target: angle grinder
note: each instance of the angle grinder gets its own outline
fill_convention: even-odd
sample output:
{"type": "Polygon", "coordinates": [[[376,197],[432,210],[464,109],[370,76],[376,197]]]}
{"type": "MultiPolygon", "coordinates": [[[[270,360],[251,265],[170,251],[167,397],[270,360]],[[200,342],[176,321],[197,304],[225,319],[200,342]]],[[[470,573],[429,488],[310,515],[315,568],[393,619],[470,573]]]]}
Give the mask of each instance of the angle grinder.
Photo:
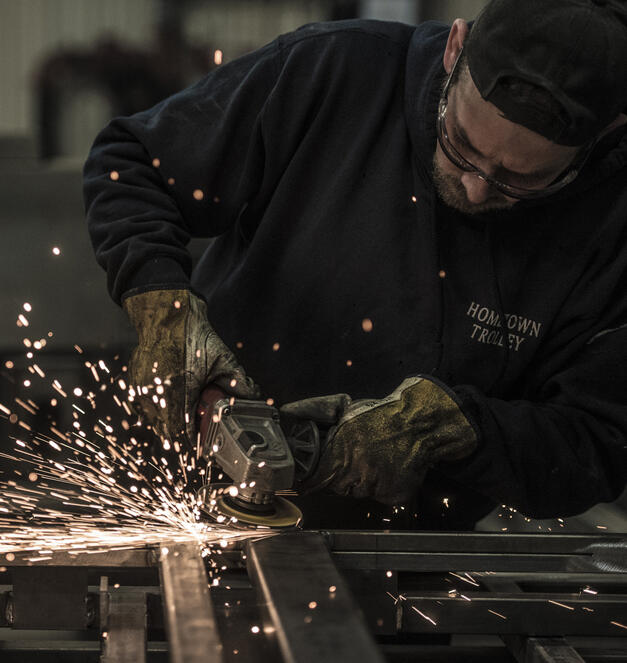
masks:
{"type": "Polygon", "coordinates": [[[201,451],[203,457],[214,460],[233,483],[217,484],[211,483],[202,487],[199,492],[203,510],[212,518],[251,525],[281,528],[297,526],[303,514],[296,505],[277,493],[291,491],[311,475],[317,466],[320,453],[320,431],[315,422],[284,417],[282,421],[278,409],[264,401],[240,399],[227,396],[218,386],[210,385],[202,392],[196,414],[200,433],[201,451]]]}

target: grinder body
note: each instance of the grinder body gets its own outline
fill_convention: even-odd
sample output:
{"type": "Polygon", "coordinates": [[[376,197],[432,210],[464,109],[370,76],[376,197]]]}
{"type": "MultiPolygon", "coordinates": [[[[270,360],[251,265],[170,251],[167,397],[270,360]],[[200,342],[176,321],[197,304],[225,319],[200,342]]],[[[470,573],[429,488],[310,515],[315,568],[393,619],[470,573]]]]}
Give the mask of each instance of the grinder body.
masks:
{"type": "MultiPolygon", "coordinates": [[[[250,524],[283,527],[296,524],[303,515],[296,507],[276,493],[290,490],[312,473],[317,464],[320,451],[320,437],[317,425],[311,421],[293,420],[282,422],[278,410],[264,401],[230,398],[216,386],[210,385],[202,393],[197,410],[197,417],[202,455],[215,461],[234,483],[213,498],[219,512],[250,524]]],[[[206,486],[203,493],[205,503],[212,494],[206,486]]]]}

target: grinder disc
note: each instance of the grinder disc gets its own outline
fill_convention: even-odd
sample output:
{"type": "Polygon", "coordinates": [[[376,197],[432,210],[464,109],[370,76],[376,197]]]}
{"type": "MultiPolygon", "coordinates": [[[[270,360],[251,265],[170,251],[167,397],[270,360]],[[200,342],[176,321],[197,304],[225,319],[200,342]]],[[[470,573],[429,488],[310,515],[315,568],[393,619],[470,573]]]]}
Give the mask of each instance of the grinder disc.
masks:
{"type": "Polygon", "coordinates": [[[266,513],[257,513],[250,511],[244,506],[240,507],[241,506],[223,495],[217,498],[217,508],[223,515],[236,518],[239,522],[276,528],[292,527],[298,525],[302,518],[302,513],[298,507],[288,500],[280,496],[275,496],[272,504],[273,510],[266,513]]]}
{"type": "Polygon", "coordinates": [[[267,510],[259,511],[247,507],[246,503],[234,500],[224,490],[230,486],[227,484],[211,484],[200,489],[199,494],[205,504],[202,510],[214,519],[218,515],[236,519],[238,523],[275,528],[285,528],[297,526],[302,519],[302,513],[298,507],[285,498],[275,495],[272,503],[267,510]],[[215,497],[216,506],[210,506],[204,497],[207,493],[208,488],[223,492],[215,497]]]}

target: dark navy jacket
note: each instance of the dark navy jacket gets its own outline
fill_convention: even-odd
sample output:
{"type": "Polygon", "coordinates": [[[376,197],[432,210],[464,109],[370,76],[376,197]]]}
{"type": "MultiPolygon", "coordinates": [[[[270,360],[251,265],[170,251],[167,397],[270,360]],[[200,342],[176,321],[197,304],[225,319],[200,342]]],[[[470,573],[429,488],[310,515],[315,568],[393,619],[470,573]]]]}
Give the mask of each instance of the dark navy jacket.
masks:
{"type": "Polygon", "coordinates": [[[113,299],[151,288],[192,285],[208,302],[209,319],[268,397],[279,403],[324,393],[347,392],[355,398],[386,396],[409,374],[428,373],[450,387],[481,434],[479,450],[467,460],[434,468],[416,502],[417,526],[433,527],[434,518],[461,528],[499,502],[535,517],[566,516],[617,497],[625,484],[627,461],[627,136],[616,130],[600,144],[577,180],[561,193],[538,203],[519,203],[511,210],[472,218],[453,211],[437,200],[430,175],[436,141],[435,112],[444,74],[441,62],[449,27],[432,21],[418,27],[371,21],[350,21],[306,26],[213,71],[194,86],[133,117],[116,119],[98,136],[85,167],[85,193],[89,227],[98,260],[106,270],[113,299]],[[193,272],[186,245],[191,237],[215,237],[193,272]],[[363,320],[372,321],[372,331],[364,331],[363,320]]]}

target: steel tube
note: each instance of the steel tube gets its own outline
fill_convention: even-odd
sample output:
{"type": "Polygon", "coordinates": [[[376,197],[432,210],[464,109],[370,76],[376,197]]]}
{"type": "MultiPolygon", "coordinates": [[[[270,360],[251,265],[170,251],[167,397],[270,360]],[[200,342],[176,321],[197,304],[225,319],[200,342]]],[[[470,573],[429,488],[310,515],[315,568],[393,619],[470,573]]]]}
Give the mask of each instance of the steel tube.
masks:
{"type": "Polygon", "coordinates": [[[207,576],[198,545],[191,543],[166,546],[161,548],[160,571],[165,619],[170,649],[170,659],[172,663],[219,663],[223,661],[223,650],[216,623],[215,616],[209,593],[207,576]]]}
{"type": "Polygon", "coordinates": [[[382,663],[383,659],[345,582],[334,565],[323,536],[312,532],[293,532],[247,543],[247,562],[250,575],[265,601],[285,663],[382,663]]]}
{"type": "Polygon", "coordinates": [[[103,642],[102,663],[146,663],[146,597],[144,592],[113,591],[109,596],[108,608],[107,631],[103,636],[103,642]]]}

